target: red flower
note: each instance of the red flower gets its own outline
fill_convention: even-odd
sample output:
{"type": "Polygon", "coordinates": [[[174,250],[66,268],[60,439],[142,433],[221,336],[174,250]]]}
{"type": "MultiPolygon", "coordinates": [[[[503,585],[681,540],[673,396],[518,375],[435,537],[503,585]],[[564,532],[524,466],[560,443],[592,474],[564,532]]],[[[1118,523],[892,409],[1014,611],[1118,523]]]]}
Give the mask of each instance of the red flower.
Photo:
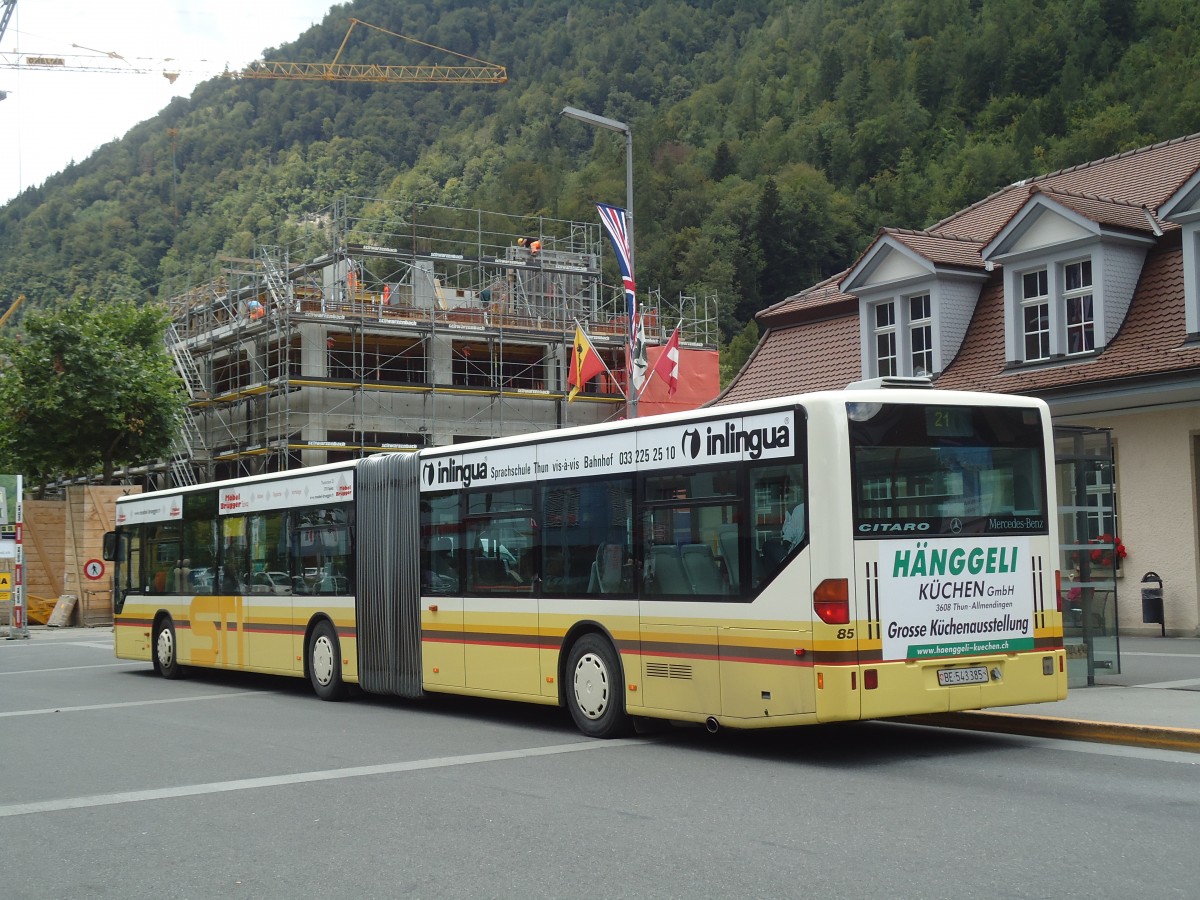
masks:
{"type": "Polygon", "coordinates": [[[1089,555],[1092,564],[1100,567],[1111,568],[1117,562],[1127,556],[1127,550],[1119,537],[1106,533],[1088,542],[1097,545],[1096,549],[1091,550],[1089,555]]]}

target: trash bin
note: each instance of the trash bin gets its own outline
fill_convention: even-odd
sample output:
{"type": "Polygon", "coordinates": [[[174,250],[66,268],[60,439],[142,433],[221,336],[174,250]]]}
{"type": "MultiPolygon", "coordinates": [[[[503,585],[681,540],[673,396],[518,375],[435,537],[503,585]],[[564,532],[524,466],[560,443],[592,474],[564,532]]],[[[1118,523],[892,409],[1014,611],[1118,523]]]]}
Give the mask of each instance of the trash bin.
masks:
{"type": "Polygon", "coordinates": [[[1162,578],[1156,573],[1152,571],[1147,573],[1141,578],[1142,587],[1141,591],[1143,623],[1151,624],[1152,623],[1159,624],[1165,637],[1165,622],[1162,578]]]}

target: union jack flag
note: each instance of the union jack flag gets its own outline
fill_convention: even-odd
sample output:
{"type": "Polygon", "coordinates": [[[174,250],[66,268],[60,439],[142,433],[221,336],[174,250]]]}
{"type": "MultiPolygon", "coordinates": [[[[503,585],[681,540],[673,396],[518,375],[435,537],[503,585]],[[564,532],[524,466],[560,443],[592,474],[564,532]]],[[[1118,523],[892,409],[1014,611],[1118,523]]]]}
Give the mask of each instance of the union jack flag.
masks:
{"type": "Polygon", "coordinates": [[[627,308],[628,336],[626,347],[631,396],[636,397],[646,377],[647,363],[644,332],[638,311],[633,266],[633,256],[625,209],[605,204],[596,204],[602,225],[614,249],[622,276],[627,308]]]}

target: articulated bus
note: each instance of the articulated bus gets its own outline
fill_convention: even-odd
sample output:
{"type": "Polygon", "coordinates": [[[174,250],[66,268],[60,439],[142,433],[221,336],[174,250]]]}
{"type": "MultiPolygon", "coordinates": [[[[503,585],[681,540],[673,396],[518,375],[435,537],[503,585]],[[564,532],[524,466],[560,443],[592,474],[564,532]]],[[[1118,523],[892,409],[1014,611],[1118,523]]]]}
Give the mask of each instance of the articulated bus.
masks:
{"type": "Polygon", "coordinates": [[[579,729],[594,738],[624,733],[638,717],[750,729],[1054,701],[1066,695],[1049,411],[1038,399],[867,384],[847,389],[358,460],[120,498],[109,550],[115,561],[116,655],[149,662],[168,679],[192,665],[308,678],[320,698],[337,699],[350,683],[365,691],[412,697],[444,692],[566,706],[579,729]]]}

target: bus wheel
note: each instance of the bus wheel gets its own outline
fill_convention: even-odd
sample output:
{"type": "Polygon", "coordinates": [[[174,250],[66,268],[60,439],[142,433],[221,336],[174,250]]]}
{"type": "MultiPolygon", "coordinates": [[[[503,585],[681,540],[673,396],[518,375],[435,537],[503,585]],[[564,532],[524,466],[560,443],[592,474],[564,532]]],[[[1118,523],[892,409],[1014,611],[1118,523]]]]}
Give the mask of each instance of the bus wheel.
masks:
{"type": "Polygon", "coordinates": [[[172,620],[168,617],[164,617],[160,622],[155,631],[153,640],[155,669],[166,679],[176,679],[180,677],[183,671],[178,661],[178,649],[175,631],[172,620]]]}
{"type": "Polygon", "coordinates": [[[338,700],[343,696],[345,687],[342,677],[340,647],[336,633],[329,621],[321,621],[314,629],[309,644],[309,669],[310,681],[317,696],[323,700],[338,700]]]}
{"type": "Polygon", "coordinates": [[[620,664],[615,651],[609,642],[596,634],[586,634],[573,645],[569,658],[567,676],[567,703],[576,726],[588,737],[607,738],[621,735],[628,731],[631,723],[624,706],[620,664]]]}

